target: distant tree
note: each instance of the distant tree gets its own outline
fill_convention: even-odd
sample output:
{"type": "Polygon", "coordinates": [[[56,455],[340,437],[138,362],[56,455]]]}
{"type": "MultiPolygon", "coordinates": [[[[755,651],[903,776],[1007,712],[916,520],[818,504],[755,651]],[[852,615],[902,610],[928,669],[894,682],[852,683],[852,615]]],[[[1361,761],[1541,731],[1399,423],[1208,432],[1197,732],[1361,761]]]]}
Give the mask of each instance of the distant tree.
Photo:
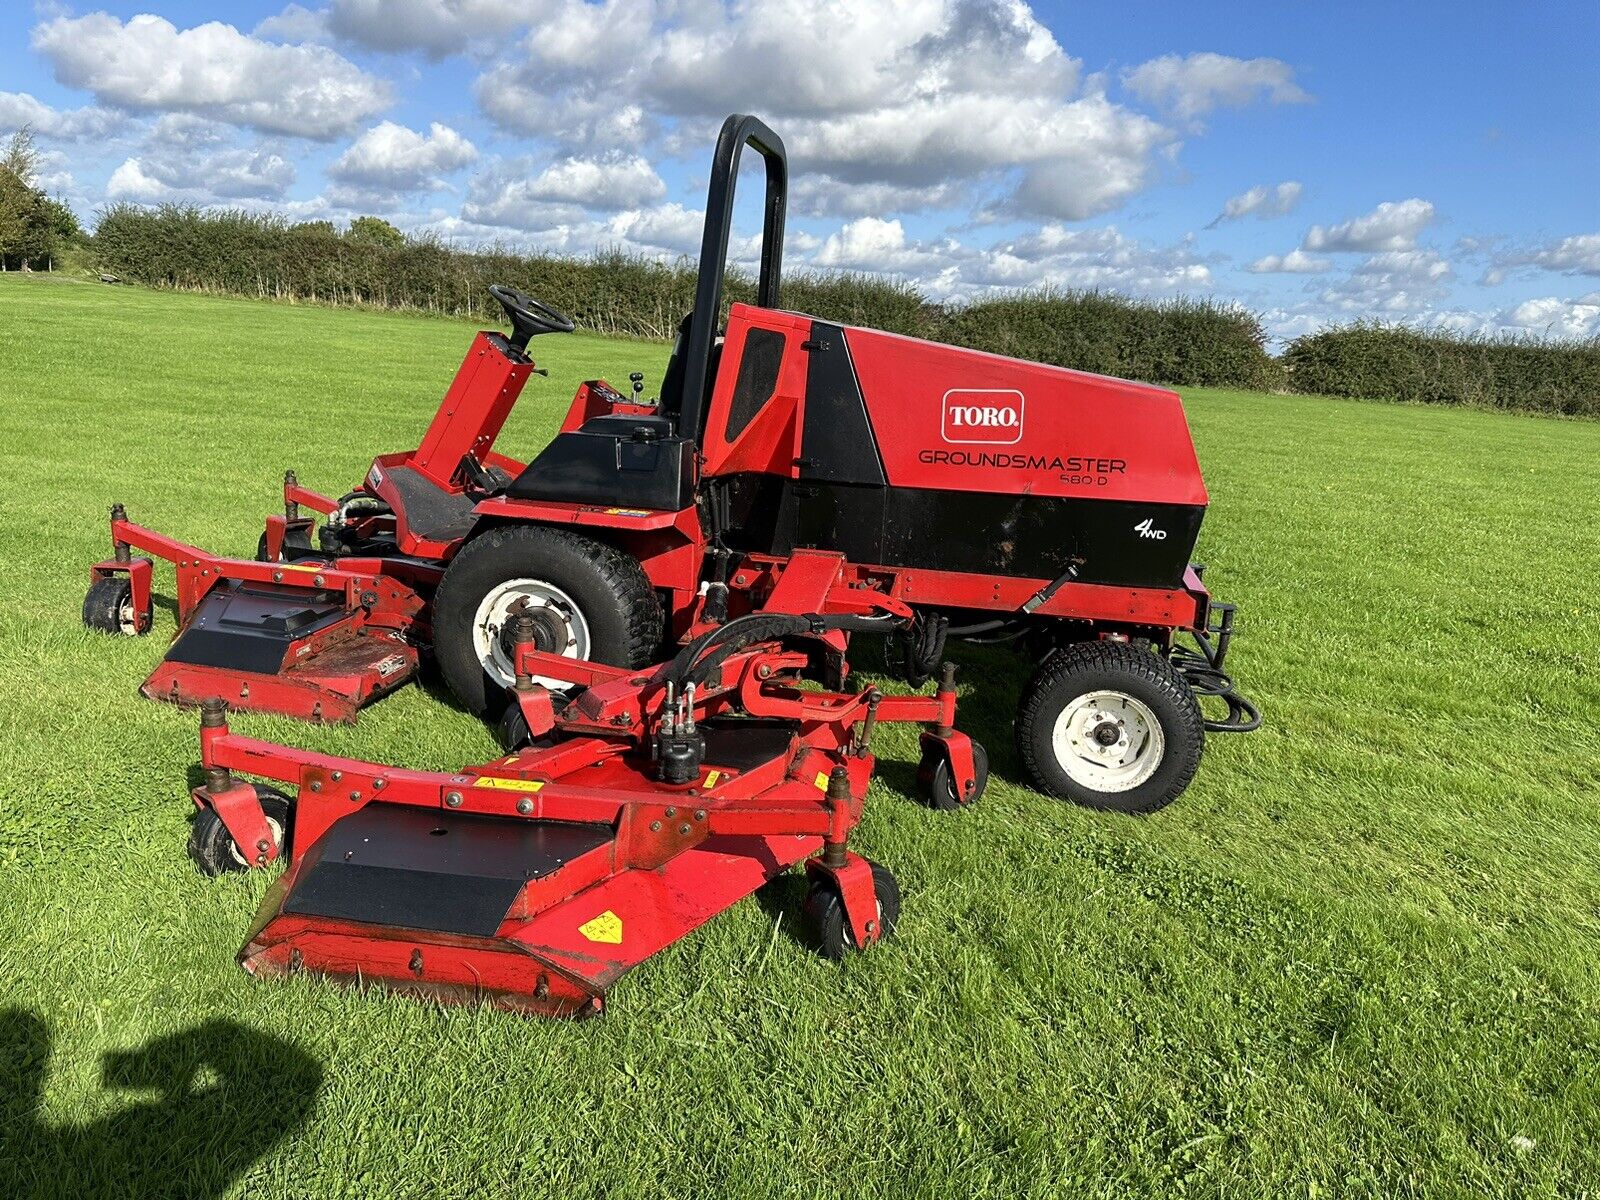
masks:
{"type": "Polygon", "coordinates": [[[81,238],[81,229],[75,215],[65,204],[50,198],[36,185],[41,157],[29,127],[25,124],[11,136],[0,159],[0,268],[9,269],[13,263],[25,269],[38,262],[49,263],[61,244],[81,238]]]}
{"type": "Polygon", "coordinates": [[[302,234],[336,236],[336,229],[332,222],[327,220],[316,220],[296,223],[289,227],[294,232],[302,234]]]}
{"type": "Polygon", "coordinates": [[[390,249],[399,248],[405,244],[405,235],[391,223],[381,218],[373,216],[363,216],[353,219],[345,236],[351,240],[390,249]]]}

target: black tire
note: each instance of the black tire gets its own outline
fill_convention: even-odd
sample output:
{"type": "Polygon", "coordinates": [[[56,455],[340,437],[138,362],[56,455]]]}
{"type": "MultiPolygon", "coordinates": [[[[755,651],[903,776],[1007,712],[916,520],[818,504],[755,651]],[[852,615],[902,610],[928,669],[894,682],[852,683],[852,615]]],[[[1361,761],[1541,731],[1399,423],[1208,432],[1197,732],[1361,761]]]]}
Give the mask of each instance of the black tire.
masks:
{"type": "Polygon", "coordinates": [[[148,632],[152,624],[152,612],[148,603],[142,613],[132,612],[132,589],[130,580],[125,575],[116,575],[94,580],[87,591],[82,610],[82,621],[88,629],[117,636],[137,636],[148,632]]]}
{"type": "Polygon", "coordinates": [[[267,537],[265,531],[259,536],[256,550],[255,559],[262,562],[272,561],[293,562],[305,559],[326,557],[321,551],[313,547],[308,534],[302,530],[291,530],[286,533],[278,560],[270,560],[267,554],[267,537]]]}
{"type": "MultiPolygon", "coordinates": [[[[187,846],[188,853],[202,874],[211,877],[250,869],[250,865],[215,811],[206,807],[197,812],[192,824],[187,846]]],[[[288,843],[291,828],[292,804],[284,794],[263,785],[255,785],[255,790],[267,819],[278,826],[278,852],[281,856],[288,843]]]]}
{"type": "MultiPolygon", "coordinates": [[[[841,961],[848,950],[856,948],[846,918],[842,896],[831,879],[820,877],[812,882],[802,906],[802,921],[807,942],[829,961],[841,961]]],[[[890,937],[897,923],[901,907],[901,898],[897,882],[888,868],[870,862],[879,909],[880,937],[890,937]]]]}
{"type": "Polygon", "coordinates": [[[989,775],[986,749],[974,739],[971,743],[974,764],[975,786],[971,794],[964,799],[959,795],[955,786],[949,755],[941,749],[924,756],[919,764],[917,780],[920,797],[927,805],[935,810],[949,812],[977,802],[984,795],[989,775]]]}
{"type": "Polygon", "coordinates": [[[1055,651],[1045,660],[1023,693],[1015,724],[1018,754],[1030,779],[1040,791],[1092,808],[1134,814],[1151,813],[1174,801],[1187,787],[1198,769],[1204,746],[1204,718],[1192,691],[1170,664],[1148,649],[1110,640],[1078,643],[1055,651]],[[1123,790],[1101,790],[1070,777],[1054,746],[1055,725],[1063,712],[1077,698],[1099,691],[1117,692],[1142,704],[1155,718],[1161,733],[1160,758],[1147,778],[1123,790]]]}
{"type": "Polygon", "coordinates": [[[492,529],[469,541],[449,564],[435,593],[433,619],[434,650],[442,675],[459,702],[476,716],[494,715],[503,708],[506,689],[485,671],[474,647],[473,622],[481,602],[499,585],[518,578],[536,579],[555,586],[572,599],[588,627],[591,661],[629,669],[647,666],[661,643],[663,622],[661,605],[639,562],[615,548],[557,528],[523,525],[492,529]]]}

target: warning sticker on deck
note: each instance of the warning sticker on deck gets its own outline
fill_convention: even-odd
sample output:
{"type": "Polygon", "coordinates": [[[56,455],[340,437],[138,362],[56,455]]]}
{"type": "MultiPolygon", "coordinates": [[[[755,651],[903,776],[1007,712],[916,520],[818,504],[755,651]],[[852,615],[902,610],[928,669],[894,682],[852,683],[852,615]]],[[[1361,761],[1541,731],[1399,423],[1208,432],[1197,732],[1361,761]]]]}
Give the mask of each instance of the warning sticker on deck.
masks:
{"type": "Polygon", "coordinates": [[[714,769],[708,772],[702,784],[702,788],[709,789],[715,787],[722,777],[722,771],[714,769]]]}
{"type": "Polygon", "coordinates": [[[621,944],[623,936],[623,926],[621,918],[613,911],[607,910],[589,921],[579,926],[579,933],[586,939],[594,943],[621,944]]]}
{"type": "Polygon", "coordinates": [[[827,772],[818,772],[814,780],[814,784],[819,790],[826,791],[828,786],[829,778],[827,772]]]}
{"type": "Polygon", "coordinates": [[[472,786],[519,791],[526,793],[535,793],[542,789],[545,785],[543,781],[533,780],[523,780],[491,776],[478,776],[473,781],[472,786]]]}
{"type": "Polygon", "coordinates": [[[646,510],[617,508],[609,508],[604,510],[606,515],[610,515],[634,517],[644,517],[650,515],[650,511],[646,510]]]}

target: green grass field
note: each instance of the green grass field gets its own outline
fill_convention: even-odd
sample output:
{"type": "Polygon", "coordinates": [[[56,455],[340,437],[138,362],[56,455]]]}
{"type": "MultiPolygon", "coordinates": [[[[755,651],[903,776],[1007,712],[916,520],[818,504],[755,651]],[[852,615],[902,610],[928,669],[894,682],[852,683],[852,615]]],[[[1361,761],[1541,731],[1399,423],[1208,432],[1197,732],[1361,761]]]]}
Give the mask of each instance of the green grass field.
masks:
{"type": "MultiPolygon", "coordinates": [[[[78,623],[87,565],[107,551],[106,505],[204,546],[248,556],[287,466],[327,492],[353,485],[374,453],[414,446],[471,333],[455,322],[147,292],[8,275],[0,278],[0,995],[0,1177],[13,1195],[581,1196],[1592,1196],[1600,1194],[1600,603],[1596,593],[1599,424],[1206,390],[1186,396],[1213,499],[1200,547],[1214,590],[1243,609],[1232,667],[1268,719],[1257,735],[1212,739],[1196,785],[1174,806],[1145,820],[1098,815],[1043,798],[1019,783],[1008,723],[1020,676],[1000,657],[967,659],[964,725],[988,745],[998,776],[980,806],[946,817],[908,801],[915,733],[890,728],[857,849],[893,867],[907,896],[897,938],[836,968],[795,943],[796,888],[746,901],[622,981],[602,1021],[559,1024],[244,975],[232,961],[268,878],[201,879],[184,854],[196,718],[136,696],[173,626],[159,606],[155,637],[113,641],[78,623]]],[[[495,753],[485,729],[415,686],[338,729],[242,715],[236,729],[418,767],[451,768],[495,753]]],[[[502,446],[526,454],[552,432],[579,379],[661,373],[666,348],[579,336],[536,343],[552,375],[532,382],[502,446]]]]}

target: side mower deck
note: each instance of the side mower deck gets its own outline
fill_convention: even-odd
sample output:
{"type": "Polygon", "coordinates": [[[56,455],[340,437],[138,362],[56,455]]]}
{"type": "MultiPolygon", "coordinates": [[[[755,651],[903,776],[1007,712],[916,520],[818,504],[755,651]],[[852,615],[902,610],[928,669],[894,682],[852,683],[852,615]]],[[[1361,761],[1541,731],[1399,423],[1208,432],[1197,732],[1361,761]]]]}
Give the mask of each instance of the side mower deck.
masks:
{"type": "Polygon", "coordinates": [[[451,773],[414,771],[295,749],[233,734],[220,700],[202,704],[202,760],[207,782],[195,791],[198,832],[220,825],[239,866],[289,858],[289,867],[269,892],[238,960],[260,976],[302,971],[550,1016],[596,1014],[619,976],[802,860],[813,883],[805,910],[825,954],[865,947],[889,932],[899,908],[892,875],[847,850],[874,766],[869,739],[879,720],[924,723],[922,774],[936,807],[954,808],[980,797],[986,773],[981,749],[953,728],[956,699],[951,670],[933,695],[903,696],[818,690],[819,662],[841,661],[851,631],[904,619],[895,602],[840,586],[843,557],[812,553],[774,591],[775,601],[806,600],[809,607],[762,612],[708,631],[658,668],[633,673],[534,650],[530,620],[517,630],[518,706],[527,744],[492,762],[451,773]],[[569,680],[583,688],[557,715],[549,692],[533,679],[569,680]],[[238,774],[282,781],[296,799],[239,781],[238,774]]]}
{"type": "MultiPolygon", "coordinates": [[[[290,563],[233,559],[214,555],[131,522],[119,506],[112,513],[112,535],[116,556],[91,567],[91,590],[85,604],[85,621],[141,633],[151,628],[153,559],[132,554],[139,549],[175,564],[179,630],[164,659],[140,687],[146,697],[189,706],[219,699],[238,709],[274,712],[316,721],[352,722],[360,708],[411,680],[419,666],[418,644],[426,637],[425,604],[419,591],[436,585],[443,568],[423,561],[392,557],[290,563]]],[[[278,518],[277,538],[282,545],[282,518],[278,518]]]]}

